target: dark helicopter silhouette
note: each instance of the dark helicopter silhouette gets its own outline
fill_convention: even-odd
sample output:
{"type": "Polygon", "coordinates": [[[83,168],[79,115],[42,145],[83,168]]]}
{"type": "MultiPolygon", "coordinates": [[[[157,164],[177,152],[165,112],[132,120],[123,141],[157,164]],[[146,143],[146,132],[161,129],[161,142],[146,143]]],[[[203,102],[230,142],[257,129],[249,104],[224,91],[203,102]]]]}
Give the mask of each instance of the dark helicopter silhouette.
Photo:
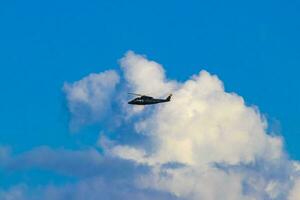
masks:
{"type": "Polygon", "coordinates": [[[142,95],[140,94],[130,93],[128,93],[133,95],[140,96],[128,102],[128,104],[139,105],[147,105],[160,103],[169,102],[171,99],[172,94],[171,94],[165,99],[157,99],[150,96],[142,95]]]}

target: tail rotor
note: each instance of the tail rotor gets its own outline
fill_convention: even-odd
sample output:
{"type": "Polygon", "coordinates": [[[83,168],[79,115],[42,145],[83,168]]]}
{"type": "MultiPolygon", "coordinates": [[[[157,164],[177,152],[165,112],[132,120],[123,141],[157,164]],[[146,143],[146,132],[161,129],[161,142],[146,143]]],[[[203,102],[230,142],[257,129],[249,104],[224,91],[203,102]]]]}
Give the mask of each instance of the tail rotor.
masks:
{"type": "Polygon", "coordinates": [[[170,94],[166,99],[166,101],[170,101],[171,100],[172,94],[170,94]]]}

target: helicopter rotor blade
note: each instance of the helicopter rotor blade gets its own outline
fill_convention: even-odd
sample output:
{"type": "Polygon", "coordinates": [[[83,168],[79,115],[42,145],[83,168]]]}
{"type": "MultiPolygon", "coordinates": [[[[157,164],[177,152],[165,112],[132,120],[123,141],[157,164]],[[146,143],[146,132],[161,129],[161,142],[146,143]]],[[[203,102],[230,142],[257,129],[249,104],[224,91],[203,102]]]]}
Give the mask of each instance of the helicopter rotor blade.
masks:
{"type": "Polygon", "coordinates": [[[137,96],[144,96],[144,95],[133,93],[127,93],[129,94],[137,96]]]}

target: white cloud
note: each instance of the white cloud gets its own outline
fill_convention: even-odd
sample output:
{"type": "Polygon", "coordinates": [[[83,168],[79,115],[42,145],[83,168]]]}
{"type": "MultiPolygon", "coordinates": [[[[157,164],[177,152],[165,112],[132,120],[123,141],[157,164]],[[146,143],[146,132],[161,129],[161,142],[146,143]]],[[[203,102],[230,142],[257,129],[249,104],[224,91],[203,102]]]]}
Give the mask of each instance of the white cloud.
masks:
{"type": "Polygon", "coordinates": [[[171,81],[166,79],[165,74],[163,67],[159,64],[153,61],[147,60],[146,57],[136,54],[132,51],[128,51],[122,59],[120,60],[120,64],[124,72],[125,78],[128,84],[129,88],[132,92],[141,93],[158,97],[162,95],[166,95],[170,93],[177,87],[176,81],[171,81]]]}
{"type": "Polygon", "coordinates": [[[108,71],[98,74],[92,74],[72,84],[64,84],[64,90],[67,97],[69,109],[72,115],[72,123],[82,125],[97,122],[104,116],[105,109],[110,107],[110,98],[116,89],[116,84],[121,80],[121,91],[115,103],[122,103],[116,108],[120,109],[117,117],[122,119],[115,133],[104,134],[110,131],[103,130],[98,143],[103,151],[102,155],[94,148],[82,151],[54,150],[47,148],[37,148],[9,160],[7,151],[0,150],[0,158],[9,163],[7,167],[12,168],[22,165],[52,170],[64,174],[82,178],[75,184],[69,184],[63,187],[46,187],[41,193],[53,199],[96,199],[100,197],[110,199],[156,199],[219,200],[299,200],[300,182],[300,166],[298,162],[290,160],[284,151],[282,137],[267,134],[267,122],[263,116],[256,107],[246,105],[244,99],[237,94],[226,92],[220,79],[204,70],[182,83],[167,79],[163,67],[159,64],[133,52],[129,51],[119,62],[124,73],[124,79],[120,79],[115,71],[108,71]],[[126,100],[125,93],[129,91],[157,96],[173,93],[173,99],[169,102],[132,111],[133,106],[125,104],[126,100]]]}
{"type": "MultiPolygon", "coordinates": [[[[133,126],[132,134],[141,134],[148,138],[148,142],[137,145],[129,144],[118,144],[118,140],[111,142],[103,147],[108,155],[116,156],[121,159],[130,160],[139,165],[145,165],[150,167],[150,172],[144,174],[135,180],[139,187],[153,189],[170,193],[180,198],[213,200],[218,199],[229,200],[271,199],[279,199],[285,196],[293,182],[290,176],[295,176],[295,167],[285,157],[283,149],[282,138],[267,133],[267,122],[256,107],[247,106],[242,97],[234,93],[225,92],[222,81],[216,76],[203,71],[182,83],[167,79],[163,67],[159,64],[129,50],[119,62],[124,73],[126,87],[129,91],[157,96],[173,93],[174,97],[171,102],[155,106],[150,109],[129,110],[130,112],[139,113],[133,121],[127,121],[123,126],[128,128],[133,126]],[[171,163],[180,163],[182,167],[166,167],[171,163]],[[270,168],[270,173],[263,169],[270,168]]],[[[128,114],[128,106],[123,107],[125,111],[119,111],[128,114]]],[[[124,118],[129,117],[124,113],[124,118]]]]}
{"type": "Polygon", "coordinates": [[[99,151],[95,149],[77,150],[57,149],[53,149],[45,147],[39,147],[17,155],[7,154],[6,159],[2,160],[2,167],[11,173],[17,171],[19,172],[18,176],[23,176],[24,171],[35,169],[50,171],[64,176],[77,177],[70,182],[66,181],[66,183],[57,185],[52,183],[45,184],[39,183],[27,183],[21,182],[8,188],[0,188],[0,199],[3,200],[67,200],[79,200],[83,199],[87,200],[106,199],[116,200],[121,199],[138,199],[145,200],[156,199],[165,200],[175,199],[177,198],[167,192],[135,187],[134,180],[148,169],[142,166],[138,166],[131,162],[124,160],[116,159],[101,155],[99,151]]]}
{"type": "Polygon", "coordinates": [[[114,70],[111,70],[96,74],[93,73],[82,79],[73,83],[65,83],[63,89],[66,95],[69,110],[71,114],[71,128],[76,130],[82,126],[88,124],[98,122],[102,119],[105,113],[110,109],[111,105],[110,106],[111,97],[119,80],[118,74],[114,70]]]}
{"type": "Polygon", "coordinates": [[[233,93],[226,93],[223,88],[222,82],[215,76],[210,75],[207,71],[202,71],[198,76],[194,76],[191,80],[186,81],[178,90],[174,91],[174,98],[170,103],[160,106],[153,114],[137,124],[138,130],[151,136],[157,142],[156,151],[153,155],[159,163],[170,162],[176,161],[191,165],[201,165],[216,162],[223,162],[229,164],[237,164],[254,162],[256,158],[275,159],[280,157],[282,153],[282,143],[280,138],[270,136],[265,133],[266,122],[255,108],[247,107],[241,97],[233,93]]]}
{"type": "Polygon", "coordinates": [[[177,198],[167,193],[164,193],[152,190],[143,190],[136,188],[130,183],[120,180],[105,180],[100,177],[94,177],[81,180],[75,183],[69,183],[62,185],[54,185],[50,184],[45,186],[40,185],[39,187],[34,188],[30,188],[30,186],[24,184],[20,184],[13,187],[7,190],[0,190],[0,199],[3,200],[68,200],[97,200],[101,199],[108,200],[131,200],[129,199],[148,200],[156,199],[159,200],[176,200],[177,198]]]}
{"type": "Polygon", "coordinates": [[[299,200],[300,198],[300,178],[298,178],[295,182],[295,183],[289,195],[288,200],[299,200]]]}
{"type": "Polygon", "coordinates": [[[141,119],[134,123],[135,130],[139,133],[149,137],[149,142],[144,147],[132,145],[116,145],[109,150],[110,153],[123,159],[131,160],[139,164],[151,166],[151,172],[141,177],[136,183],[141,187],[151,188],[169,192],[181,198],[213,200],[254,199],[281,199],[287,191],[292,181],[288,177],[294,173],[294,169],[289,167],[291,163],[285,157],[281,138],[267,134],[267,122],[257,109],[246,105],[243,98],[234,93],[225,92],[222,81],[215,76],[203,71],[183,83],[179,84],[174,81],[165,81],[164,72],[161,65],[133,53],[129,51],[121,61],[127,83],[135,92],[148,91],[155,94],[166,91],[171,92],[175,95],[171,102],[153,107],[151,112],[147,112],[141,119]],[[169,163],[182,163],[185,167],[173,168],[164,168],[169,163]],[[272,179],[267,172],[258,169],[266,167],[274,173],[272,179]],[[286,161],[285,171],[274,170],[286,161]],[[224,165],[225,169],[220,168],[215,165],[224,165]],[[258,167],[260,162],[264,167],[258,167]]]}

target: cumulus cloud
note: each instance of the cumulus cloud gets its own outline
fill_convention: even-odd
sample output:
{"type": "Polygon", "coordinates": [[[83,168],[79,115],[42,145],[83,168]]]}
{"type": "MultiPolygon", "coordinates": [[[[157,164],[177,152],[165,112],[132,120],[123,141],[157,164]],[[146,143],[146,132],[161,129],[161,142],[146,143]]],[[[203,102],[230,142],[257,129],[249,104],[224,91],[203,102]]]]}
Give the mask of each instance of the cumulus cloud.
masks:
{"type": "Polygon", "coordinates": [[[5,159],[2,163],[2,167],[11,172],[18,170],[36,169],[54,172],[60,175],[74,177],[79,180],[61,185],[48,184],[44,185],[39,185],[33,188],[29,186],[31,184],[21,183],[13,186],[7,189],[0,189],[0,199],[7,200],[38,200],[42,199],[47,200],[65,200],[69,199],[76,200],[87,199],[85,200],[108,199],[114,200],[121,199],[137,199],[146,200],[150,199],[169,200],[178,198],[169,193],[151,189],[137,187],[134,180],[149,169],[145,166],[136,165],[130,161],[117,159],[103,155],[96,149],[78,150],[56,149],[52,149],[48,147],[39,147],[17,155],[7,154],[5,159]]]}
{"type": "Polygon", "coordinates": [[[145,57],[129,52],[121,61],[127,83],[134,89],[156,92],[168,90],[174,94],[173,100],[167,104],[160,105],[136,122],[134,122],[135,132],[147,136],[149,140],[148,144],[143,146],[129,145],[115,145],[108,150],[111,154],[120,158],[131,160],[139,164],[151,166],[151,172],[142,176],[137,182],[141,187],[152,188],[162,191],[167,191],[181,198],[214,200],[215,199],[279,199],[286,198],[286,194],[289,190],[293,181],[290,177],[296,175],[295,169],[284,153],[282,138],[267,133],[267,122],[256,107],[247,106],[242,97],[234,93],[229,93],[225,91],[223,83],[218,77],[207,72],[203,71],[182,83],[166,80],[164,71],[160,65],[152,61],[148,61],[145,57]],[[165,167],[169,163],[181,163],[183,167],[173,168],[165,167]],[[149,88],[148,79],[152,73],[154,80],[153,88],[149,88]],[[266,168],[271,171],[262,170],[266,168]]]}
{"type": "Polygon", "coordinates": [[[63,148],[59,149],[53,149],[46,146],[41,146],[20,154],[18,155],[10,156],[3,165],[6,169],[11,170],[18,170],[23,169],[38,168],[46,170],[55,171],[59,173],[64,175],[75,176],[87,176],[91,175],[96,174],[101,167],[103,163],[103,157],[97,150],[92,148],[83,150],[68,150],[63,148]]]}
{"type": "Polygon", "coordinates": [[[113,94],[117,84],[119,81],[119,76],[113,69],[108,71],[102,72],[97,74],[93,73],[82,79],[73,83],[65,83],[63,87],[63,91],[65,92],[68,106],[68,108],[71,114],[71,118],[70,127],[75,130],[79,128],[83,125],[94,123],[102,120],[104,116],[111,107],[110,103],[110,99],[113,94]]]}
{"type": "Polygon", "coordinates": [[[295,183],[291,191],[290,192],[288,200],[298,200],[300,197],[300,178],[298,178],[295,182],[295,183]]]}
{"type": "Polygon", "coordinates": [[[153,61],[148,60],[145,56],[139,55],[129,50],[121,60],[120,58],[120,65],[124,72],[124,76],[126,80],[130,90],[133,92],[147,94],[155,96],[166,95],[170,93],[175,89],[177,85],[176,81],[171,81],[166,79],[165,74],[163,67],[159,64],[153,61]]]}
{"type": "Polygon", "coordinates": [[[210,75],[207,71],[202,71],[199,75],[195,76],[183,84],[178,90],[174,91],[174,98],[171,103],[161,106],[149,117],[137,123],[136,128],[141,132],[150,135],[157,144],[155,155],[157,161],[162,163],[172,161],[180,162],[191,165],[201,165],[214,162],[223,162],[229,164],[249,163],[254,162],[256,158],[262,157],[266,159],[275,159],[280,157],[282,152],[282,146],[281,139],[267,135],[265,131],[266,127],[266,122],[255,108],[245,106],[244,99],[233,93],[226,93],[223,88],[222,82],[215,76],[210,75]],[[178,147],[175,150],[174,146],[178,147]]]}
{"type": "Polygon", "coordinates": [[[115,199],[158,199],[219,200],[292,200],[299,199],[300,183],[300,164],[296,161],[290,160],[284,150],[282,137],[267,133],[268,123],[257,107],[247,105],[242,97],[235,93],[231,93],[226,91],[222,81],[215,75],[203,70],[183,82],[167,79],[164,68],[159,64],[129,50],[120,61],[123,77],[119,78],[115,71],[107,71],[102,73],[90,75],[72,84],[65,84],[64,89],[72,119],[70,123],[84,125],[102,121],[106,108],[111,106],[108,99],[116,90],[120,94],[114,104],[123,104],[116,107],[118,114],[110,112],[112,118],[117,117],[122,119],[118,127],[108,135],[104,129],[97,146],[86,150],[75,151],[44,148],[34,149],[12,158],[8,159],[7,151],[0,149],[0,157],[7,163],[5,167],[13,170],[18,168],[22,162],[28,168],[37,166],[43,169],[49,169],[66,175],[80,177],[79,181],[74,184],[68,184],[62,187],[45,187],[41,193],[56,199],[96,199],[100,198],[115,199]],[[127,105],[125,95],[128,92],[144,93],[158,97],[172,92],[174,97],[170,102],[135,110],[127,105]],[[115,87],[118,83],[122,86],[120,91],[115,87]],[[137,138],[144,138],[138,142],[132,142],[137,138]]]}
{"type": "Polygon", "coordinates": [[[118,159],[101,154],[98,149],[94,148],[75,150],[65,149],[63,148],[55,149],[45,146],[40,146],[28,151],[15,155],[10,154],[6,156],[6,159],[2,160],[0,167],[1,166],[7,170],[11,171],[33,169],[31,168],[54,172],[60,175],[81,178],[92,177],[102,175],[102,179],[112,179],[113,177],[120,178],[132,178],[132,174],[138,174],[147,170],[147,167],[134,165],[131,161],[118,159]]]}
{"type": "Polygon", "coordinates": [[[154,199],[161,200],[166,200],[175,199],[177,198],[167,193],[160,192],[152,190],[141,190],[134,187],[131,183],[127,183],[114,181],[110,181],[104,180],[100,177],[95,177],[88,179],[84,180],[76,184],[69,184],[61,187],[57,187],[53,186],[51,187],[43,188],[42,192],[41,199],[50,200],[66,200],[64,199],[80,200],[84,199],[91,200],[105,199],[110,200],[131,199],[148,200],[154,199]]]}
{"type": "Polygon", "coordinates": [[[70,183],[63,185],[49,185],[37,187],[32,189],[28,185],[22,184],[14,186],[7,190],[0,190],[0,199],[3,200],[66,200],[96,200],[100,199],[109,200],[132,199],[147,200],[157,199],[158,200],[179,200],[178,198],[167,193],[157,191],[153,190],[139,189],[129,183],[122,181],[108,180],[104,180],[100,177],[95,177],[91,178],[85,179],[75,183],[70,183]]]}

